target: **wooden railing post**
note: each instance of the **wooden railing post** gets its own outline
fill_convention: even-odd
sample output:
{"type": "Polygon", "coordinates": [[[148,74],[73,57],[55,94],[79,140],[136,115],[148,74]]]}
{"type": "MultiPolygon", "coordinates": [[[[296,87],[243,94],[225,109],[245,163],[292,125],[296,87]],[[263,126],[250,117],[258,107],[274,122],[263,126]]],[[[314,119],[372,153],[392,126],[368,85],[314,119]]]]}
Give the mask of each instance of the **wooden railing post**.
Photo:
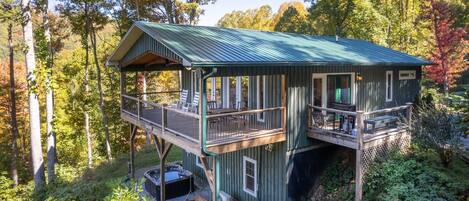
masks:
{"type": "Polygon", "coordinates": [[[308,124],[307,122],[308,129],[311,129],[312,127],[312,111],[311,113],[312,108],[308,103],[307,108],[308,119],[307,117],[308,124]]]}
{"type": "Polygon", "coordinates": [[[285,75],[281,75],[281,85],[282,90],[281,94],[282,98],[282,128],[285,133],[286,131],[287,113],[287,100],[286,96],[287,91],[286,86],[286,77],[285,75]]]}
{"type": "Polygon", "coordinates": [[[407,105],[407,107],[406,111],[406,115],[407,119],[408,127],[410,130],[412,122],[410,121],[412,121],[412,117],[413,103],[409,102],[405,104],[407,105]]]}
{"type": "Polygon", "coordinates": [[[356,171],[355,184],[356,182],[355,191],[355,201],[361,201],[362,199],[363,172],[362,167],[362,162],[363,142],[363,132],[364,128],[363,117],[364,112],[362,111],[357,111],[357,117],[356,115],[357,121],[357,128],[356,137],[357,141],[356,158],[356,171]]]}
{"type": "Polygon", "coordinates": [[[164,106],[161,107],[162,111],[161,126],[162,132],[161,130],[161,134],[162,136],[165,132],[165,129],[167,121],[167,111],[164,106]]]}

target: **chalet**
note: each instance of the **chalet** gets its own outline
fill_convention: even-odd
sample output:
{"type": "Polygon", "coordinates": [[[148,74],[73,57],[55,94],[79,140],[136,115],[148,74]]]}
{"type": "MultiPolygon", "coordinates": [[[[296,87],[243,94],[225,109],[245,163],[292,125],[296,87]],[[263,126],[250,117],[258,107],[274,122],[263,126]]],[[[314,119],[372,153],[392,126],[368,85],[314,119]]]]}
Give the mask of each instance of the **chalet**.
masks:
{"type": "Polygon", "coordinates": [[[212,27],[136,22],[130,29],[106,63],[121,72],[121,117],[132,125],[131,140],[131,165],[133,161],[134,138],[137,128],[150,132],[155,140],[162,167],[169,150],[174,145],[185,150],[183,166],[209,184],[213,200],[220,200],[220,191],[238,200],[299,200],[314,185],[326,161],[331,158],[334,148],[343,147],[354,151],[356,175],[356,200],[361,200],[362,176],[368,165],[375,157],[385,155],[391,148],[401,148],[409,144],[408,123],[413,102],[419,93],[423,65],[430,65],[428,61],[365,41],[342,38],[212,27]],[[147,90],[141,90],[137,75],[146,75],[155,72],[173,72],[173,82],[179,85],[176,89],[161,91],[163,82],[147,82],[147,90]],[[148,91],[152,86],[155,91],[148,91]]]}

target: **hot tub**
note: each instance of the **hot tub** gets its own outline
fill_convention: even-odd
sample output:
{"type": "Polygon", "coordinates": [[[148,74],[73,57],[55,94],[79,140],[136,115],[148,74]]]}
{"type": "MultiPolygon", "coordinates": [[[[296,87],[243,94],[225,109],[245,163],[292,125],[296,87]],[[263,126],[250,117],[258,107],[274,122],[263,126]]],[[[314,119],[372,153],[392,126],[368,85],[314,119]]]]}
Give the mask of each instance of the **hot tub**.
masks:
{"type": "MultiPolygon", "coordinates": [[[[180,165],[171,165],[170,166],[166,166],[165,171],[166,199],[170,199],[182,196],[194,191],[194,185],[192,173],[188,171],[183,169],[180,165]]],[[[152,169],[145,172],[144,176],[146,180],[144,184],[144,188],[146,192],[150,194],[151,196],[157,200],[160,200],[160,174],[159,169],[152,169]]]]}

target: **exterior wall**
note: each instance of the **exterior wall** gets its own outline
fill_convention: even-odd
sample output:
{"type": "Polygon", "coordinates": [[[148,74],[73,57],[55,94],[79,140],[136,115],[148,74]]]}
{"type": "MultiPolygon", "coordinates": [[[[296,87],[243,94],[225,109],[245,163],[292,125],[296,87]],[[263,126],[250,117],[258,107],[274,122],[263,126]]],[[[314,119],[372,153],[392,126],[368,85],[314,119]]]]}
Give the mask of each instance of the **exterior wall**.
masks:
{"type": "Polygon", "coordinates": [[[169,59],[175,61],[182,62],[182,59],[163,45],[157,41],[152,38],[152,37],[145,33],[142,33],[142,34],[139,39],[138,39],[120,62],[121,64],[124,63],[124,64],[147,53],[152,53],[169,59]]]}
{"type": "MultiPolygon", "coordinates": [[[[287,114],[287,142],[275,144],[272,152],[266,152],[264,147],[256,147],[222,155],[220,159],[221,165],[221,190],[241,200],[297,200],[307,195],[317,181],[322,170],[327,162],[336,152],[337,147],[333,146],[326,148],[311,149],[311,147],[320,147],[323,142],[308,138],[306,134],[307,126],[307,108],[312,100],[312,79],[313,73],[359,73],[364,79],[356,82],[356,101],[357,109],[367,111],[402,105],[413,101],[419,92],[421,72],[420,67],[363,67],[351,66],[301,67],[296,66],[279,69],[270,69],[261,67],[251,68],[242,68],[220,69],[215,76],[237,76],[250,75],[250,102],[251,108],[256,106],[256,76],[251,75],[270,75],[266,80],[266,96],[267,100],[266,107],[273,107],[281,105],[281,74],[285,75],[286,80],[287,114]],[[245,155],[257,160],[259,175],[258,197],[256,198],[244,192],[242,186],[242,158],[245,155]],[[385,102],[385,76],[387,70],[393,70],[393,101],[385,102]],[[417,80],[399,80],[398,70],[417,70],[417,80]]],[[[185,158],[184,164],[187,168],[204,177],[202,170],[195,166],[194,156],[185,158]]]]}

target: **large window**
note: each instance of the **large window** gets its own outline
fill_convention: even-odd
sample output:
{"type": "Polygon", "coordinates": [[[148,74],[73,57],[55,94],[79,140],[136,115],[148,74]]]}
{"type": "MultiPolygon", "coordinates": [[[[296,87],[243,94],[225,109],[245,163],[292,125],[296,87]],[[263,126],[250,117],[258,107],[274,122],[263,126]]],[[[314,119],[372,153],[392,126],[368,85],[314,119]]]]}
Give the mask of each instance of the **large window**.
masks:
{"type": "MultiPolygon", "coordinates": [[[[258,76],[257,79],[257,99],[256,101],[257,105],[257,109],[264,109],[265,107],[265,76],[258,76]]],[[[257,117],[258,121],[264,121],[264,113],[262,112],[260,113],[258,113],[257,117]]]]}
{"type": "Polygon", "coordinates": [[[388,102],[392,101],[393,95],[393,72],[391,71],[386,71],[386,102],[388,102]]]}
{"type": "Polygon", "coordinates": [[[255,197],[257,197],[257,163],[254,159],[244,156],[243,159],[243,190],[251,195],[255,197]]]}
{"type": "Polygon", "coordinates": [[[328,75],[327,78],[327,90],[328,102],[331,103],[331,102],[347,104],[352,104],[352,86],[351,75],[349,74],[346,74],[342,75],[328,75]]]}

